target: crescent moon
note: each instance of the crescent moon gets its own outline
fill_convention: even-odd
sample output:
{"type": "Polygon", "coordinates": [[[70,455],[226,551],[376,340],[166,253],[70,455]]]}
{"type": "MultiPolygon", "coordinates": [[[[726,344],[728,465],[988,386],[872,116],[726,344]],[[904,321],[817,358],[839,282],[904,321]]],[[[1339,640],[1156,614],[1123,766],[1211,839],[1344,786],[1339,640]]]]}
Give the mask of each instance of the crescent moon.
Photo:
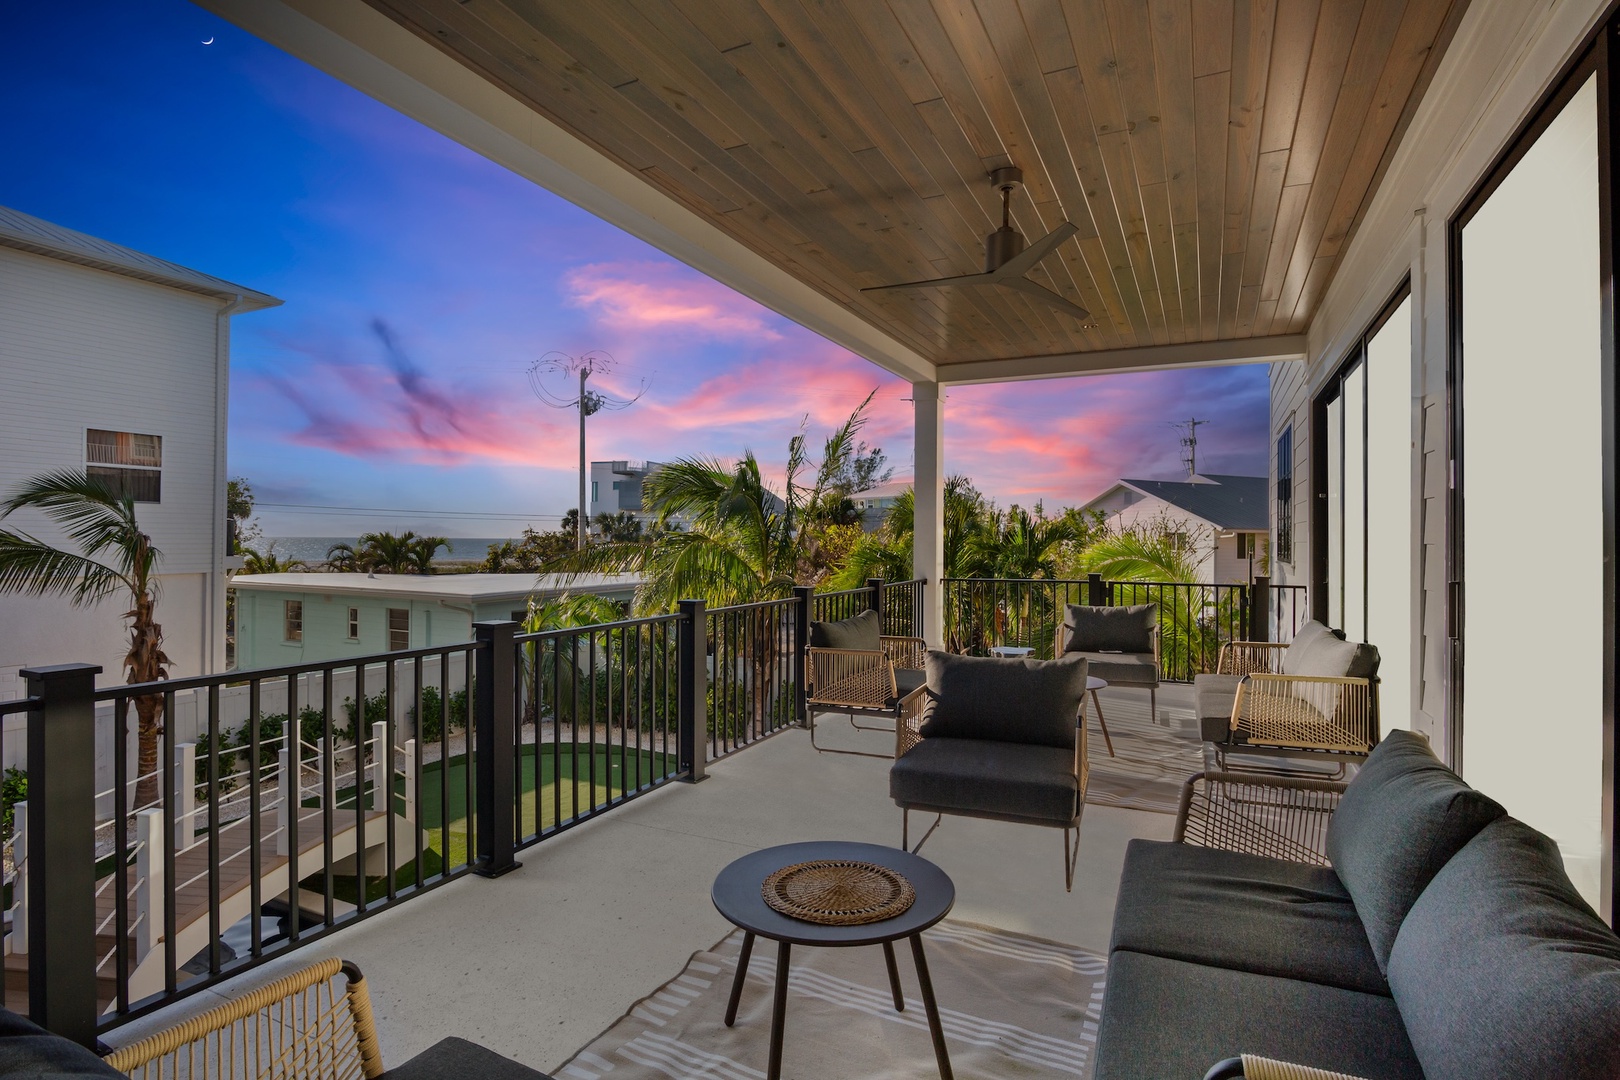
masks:
{"type": "Polygon", "coordinates": [[[200,43],[206,46],[214,43],[215,38],[212,35],[210,38],[200,43]]]}

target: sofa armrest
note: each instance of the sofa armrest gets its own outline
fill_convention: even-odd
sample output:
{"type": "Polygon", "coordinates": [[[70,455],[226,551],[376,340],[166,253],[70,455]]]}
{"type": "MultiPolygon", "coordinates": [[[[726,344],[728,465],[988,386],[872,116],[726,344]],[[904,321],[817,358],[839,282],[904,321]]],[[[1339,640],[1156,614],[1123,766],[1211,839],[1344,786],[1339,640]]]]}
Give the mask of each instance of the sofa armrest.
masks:
{"type": "Polygon", "coordinates": [[[883,654],[895,667],[910,670],[922,670],[926,662],[927,643],[924,638],[907,636],[883,636],[881,640],[883,654]]]}
{"type": "Polygon", "coordinates": [[[1257,672],[1266,673],[1278,673],[1282,653],[1289,647],[1286,643],[1247,641],[1232,641],[1222,644],[1218,657],[1216,674],[1244,675],[1257,672]]]}
{"type": "Polygon", "coordinates": [[[1344,782],[1214,771],[1193,774],[1184,782],[1172,842],[1181,843],[1318,865],[1328,865],[1326,842],[1328,823],[1348,783],[1344,782]]]}
{"type": "Polygon", "coordinates": [[[895,759],[897,760],[921,741],[920,727],[928,697],[927,686],[921,686],[910,693],[898,703],[896,729],[895,759]]]}
{"type": "Polygon", "coordinates": [[[1259,672],[1246,675],[1239,685],[1230,722],[1231,732],[1242,732],[1250,744],[1349,753],[1367,754],[1378,741],[1371,683],[1367,678],[1268,674],[1259,672]]]}
{"type": "Polygon", "coordinates": [[[1312,1067],[1245,1054],[1237,1058],[1229,1058],[1217,1063],[1205,1075],[1204,1080],[1364,1080],[1348,1074],[1333,1072],[1312,1067]]]}

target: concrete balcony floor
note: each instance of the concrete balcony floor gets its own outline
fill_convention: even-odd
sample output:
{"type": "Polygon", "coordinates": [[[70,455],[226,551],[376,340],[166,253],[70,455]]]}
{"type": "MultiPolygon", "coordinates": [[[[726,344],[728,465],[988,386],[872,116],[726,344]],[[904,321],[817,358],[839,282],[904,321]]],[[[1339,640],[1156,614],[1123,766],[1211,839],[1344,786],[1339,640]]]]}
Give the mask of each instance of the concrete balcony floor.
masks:
{"type": "MultiPolygon", "coordinates": [[[[902,817],[888,796],[886,760],[816,753],[804,731],[795,728],[712,764],[705,782],[666,787],[520,853],[521,868],[495,880],[468,876],[377,915],[324,941],[113,1032],[108,1042],[123,1045],[319,957],[336,955],[356,962],[368,978],[385,1062],[396,1065],[450,1034],[475,1041],[543,1071],[552,1070],[621,1016],[630,1005],[679,972],[692,952],[711,946],[732,929],[710,904],[709,889],[720,868],[753,849],[804,840],[847,839],[898,846],[902,817]]],[[[952,876],[958,893],[952,918],[1018,931],[1106,952],[1125,846],[1131,838],[1169,839],[1174,824],[1171,815],[1088,805],[1083,820],[1074,891],[1065,893],[1059,830],[947,817],[922,852],[952,876]]],[[[882,752],[892,747],[892,735],[853,732],[840,715],[818,721],[818,742],[882,752]]],[[[1190,686],[1164,686],[1158,694],[1160,720],[1182,728],[1194,725],[1190,686]]],[[[1105,716],[1148,718],[1146,691],[1107,690],[1102,700],[1105,716]]],[[[1093,728],[1092,759],[1103,750],[1093,728]]],[[[931,820],[913,815],[914,830],[931,820]]]]}

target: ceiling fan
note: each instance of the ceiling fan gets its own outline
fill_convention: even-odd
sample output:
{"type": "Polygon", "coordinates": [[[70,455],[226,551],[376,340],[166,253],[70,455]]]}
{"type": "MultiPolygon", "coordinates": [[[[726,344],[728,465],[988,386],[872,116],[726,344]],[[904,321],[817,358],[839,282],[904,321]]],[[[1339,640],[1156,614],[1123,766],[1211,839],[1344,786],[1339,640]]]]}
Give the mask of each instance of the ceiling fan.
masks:
{"type": "Polygon", "coordinates": [[[1024,236],[1010,226],[1010,193],[1023,182],[1021,169],[1005,165],[990,172],[991,184],[1001,191],[1003,220],[1000,227],[986,237],[985,271],[978,273],[882,286],[863,288],[861,292],[868,292],[946,286],[1000,286],[1021,292],[1083,322],[1091,318],[1089,311],[1024,276],[1057,247],[1079,231],[1075,225],[1066,221],[1026,249],[1024,236]]]}

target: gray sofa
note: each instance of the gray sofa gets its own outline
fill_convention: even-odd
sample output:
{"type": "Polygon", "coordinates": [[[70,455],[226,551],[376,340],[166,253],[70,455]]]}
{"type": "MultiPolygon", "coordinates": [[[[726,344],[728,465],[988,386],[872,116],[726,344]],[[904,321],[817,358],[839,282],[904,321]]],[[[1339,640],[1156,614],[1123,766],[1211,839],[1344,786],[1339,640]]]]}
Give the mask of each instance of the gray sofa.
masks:
{"type": "Polygon", "coordinates": [[[1583,901],[1566,876],[1555,844],[1445,769],[1419,736],[1395,730],[1380,743],[1350,783],[1327,826],[1329,868],[1180,843],[1134,841],[1129,845],[1118,898],[1098,1040],[1095,1080],[1187,1080],[1242,1052],[1371,1079],[1479,1080],[1485,1077],[1544,1077],[1577,1080],[1620,1077],[1620,940],[1583,901]]]}
{"type": "Polygon", "coordinates": [[[1080,656],[1088,661],[1090,675],[1107,681],[1112,686],[1150,689],[1150,716],[1157,720],[1156,691],[1160,681],[1159,652],[1159,633],[1156,604],[1115,607],[1068,605],[1058,635],[1056,656],[1080,656]]]}

